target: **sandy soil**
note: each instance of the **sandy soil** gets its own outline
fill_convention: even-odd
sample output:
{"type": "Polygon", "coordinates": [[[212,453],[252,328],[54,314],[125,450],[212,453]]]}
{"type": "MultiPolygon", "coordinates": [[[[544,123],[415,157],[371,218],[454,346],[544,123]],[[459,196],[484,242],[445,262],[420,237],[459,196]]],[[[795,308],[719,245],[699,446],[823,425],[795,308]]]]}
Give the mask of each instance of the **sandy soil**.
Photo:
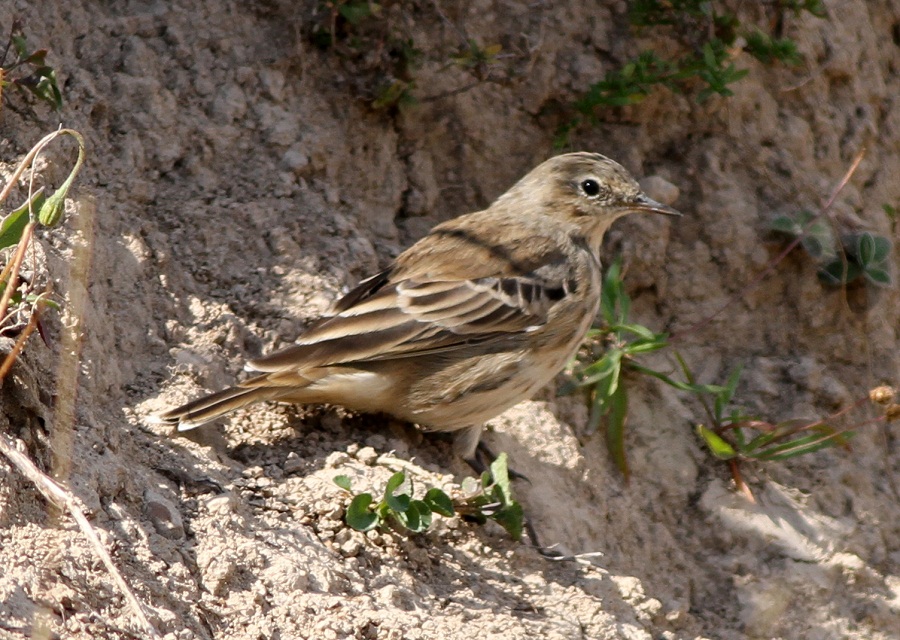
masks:
{"type": "MultiPolygon", "coordinates": [[[[152,412],[232,381],[246,358],[289,343],[346,288],[380,267],[439,220],[484,206],[533,166],[552,154],[558,109],[642,45],[627,34],[623,2],[524,3],[486,0],[387,7],[386,19],[425,53],[414,73],[416,106],[374,111],[369,103],[396,63],[377,47],[321,49],[310,43],[313,24],[328,24],[315,2],[201,0],[168,2],[0,1],[0,16],[22,18],[31,42],[48,45],[68,101],[60,119],[89,139],[90,163],[74,194],[66,227],[41,237],[41,276],[52,281],[65,310],[48,324],[49,347],[35,339],[0,394],[0,430],[22,440],[30,456],[77,494],[126,579],[165,638],[566,639],[896,638],[900,623],[900,471],[896,425],[865,428],[849,450],[833,449],[783,463],[744,467],[758,504],[734,491],[727,467],[707,454],[693,432],[704,413],[689,397],[648,379],[633,380],[627,440],[633,478],[625,484],[599,437],[583,438],[587,416],[582,401],[548,389],[493,421],[486,440],[532,481],[515,487],[543,540],[568,553],[601,553],[579,562],[550,562],[498,529],[441,518],[426,535],[358,534],[341,522],[346,497],[330,478],[344,472],[360,489],[381,487],[400,461],[411,461],[417,484],[449,487],[469,473],[445,444],[383,419],[321,408],[255,407],[187,439],[144,424],[152,412]],[[497,78],[461,92],[474,76],[446,62],[466,38],[504,45],[497,78]],[[59,409],[74,388],[74,416],[59,409]]],[[[865,229],[892,238],[896,280],[897,230],[881,205],[900,206],[900,4],[895,0],[826,1],[829,18],[791,17],[784,26],[806,58],[799,68],[765,67],[744,56],[738,62],[751,70],[731,98],[698,103],[665,92],[573,133],[571,147],[605,152],[641,176],[657,175],[678,188],[683,220],[623,220],[609,235],[605,255],[623,254],[635,321],[682,336],[678,347],[703,381],[722,382],[736,364],[746,367],[737,398],[747,410],[773,420],[825,415],[900,377],[900,298],[896,287],[842,292],[822,287],[812,262],[799,253],[780,264],[759,288],[739,294],[781,248],[764,232],[773,215],[819,206],[863,146],[867,155],[831,211],[841,230],[865,229]],[[726,311],[697,330],[686,330],[731,299],[726,311]]],[[[143,638],[127,604],[71,519],[49,509],[32,485],[0,457],[0,638],[143,638]]],[[[5,110],[0,117],[0,155],[4,176],[34,141],[56,126],[56,116],[38,107],[36,119],[5,110]]],[[[69,157],[58,149],[48,155],[43,174],[58,183],[69,157]]],[[[665,368],[663,355],[645,361],[665,368]]]]}

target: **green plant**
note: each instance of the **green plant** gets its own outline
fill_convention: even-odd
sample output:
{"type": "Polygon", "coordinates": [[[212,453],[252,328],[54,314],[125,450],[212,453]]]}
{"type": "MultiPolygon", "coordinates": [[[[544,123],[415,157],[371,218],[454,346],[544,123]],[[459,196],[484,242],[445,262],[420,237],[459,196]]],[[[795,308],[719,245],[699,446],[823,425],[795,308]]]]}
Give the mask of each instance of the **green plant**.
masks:
{"type": "MultiPolygon", "coordinates": [[[[875,388],[851,405],[822,419],[791,419],[774,423],[748,416],[736,407],[728,412],[741,371],[739,367],[733,371],[727,383],[720,392],[713,394],[714,401],[711,407],[706,398],[701,398],[711,425],[696,424],[697,433],[710,452],[716,457],[728,463],[736,486],[752,501],[753,495],[742,476],[740,463],[750,461],[783,461],[831,447],[840,446],[846,448],[858,429],[868,425],[892,421],[900,416],[900,406],[894,403],[895,391],[887,386],[875,388]],[[864,418],[848,426],[836,426],[836,420],[870,403],[883,407],[881,415],[864,418]]],[[[690,379],[690,371],[684,366],[685,375],[690,379]]]]}
{"type": "Polygon", "coordinates": [[[891,284],[890,265],[891,242],[885,237],[865,232],[845,234],[836,239],[829,226],[824,220],[808,211],[801,211],[793,216],[777,216],[770,224],[771,230],[800,244],[807,253],[818,264],[818,275],[823,282],[835,286],[843,286],[862,278],[873,284],[883,286],[891,284]]]}
{"type": "MultiPolygon", "coordinates": [[[[429,102],[466,92],[484,82],[498,82],[502,46],[496,43],[483,45],[474,39],[466,37],[461,29],[457,29],[461,43],[451,51],[432,51],[427,55],[416,46],[411,34],[410,19],[411,5],[398,2],[373,3],[362,0],[329,0],[320,4],[311,24],[310,40],[319,48],[333,52],[352,74],[360,93],[374,109],[389,111],[422,102],[429,102]],[[437,72],[453,69],[462,70],[473,79],[455,88],[430,95],[420,96],[417,73],[425,59],[440,63],[437,72]]],[[[436,4],[429,7],[441,21],[449,22],[436,4]]]]}
{"type": "Polygon", "coordinates": [[[602,79],[590,85],[586,91],[573,105],[578,114],[562,123],[557,132],[556,147],[567,146],[569,133],[585,121],[596,122],[605,109],[638,104],[661,86],[676,93],[693,94],[698,102],[704,102],[714,95],[726,97],[733,95],[732,85],[746,76],[749,70],[736,66],[735,59],[742,50],[769,66],[778,62],[788,65],[798,65],[802,59],[794,41],[771,33],[771,24],[781,24],[785,12],[799,13],[806,11],[818,17],[825,17],[824,9],[819,1],[806,2],[777,0],[761,3],[763,8],[775,12],[776,19],[765,22],[767,28],[743,22],[738,15],[730,10],[726,2],[710,0],[635,0],[629,3],[629,22],[638,30],[655,29],[660,35],[674,38],[680,45],[681,53],[664,58],[651,50],[643,50],[620,67],[608,70],[602,79]]]}
{"type": "MultiPolygon", "coordinates": [[[[520,540],[523,528],[523,512],[521,506],[512,498],[506,454],[502,454],[491,464],[490,472],[485,472],[479,479],[467,478],[463,483],[460,495],[453,500],[443,491],[437,488],[428,489],[421,499],[415,499],[412,479],[402,472],[396,473],[388,480],[380,501],[376,502],[373,494],[365,492],[354,495],[346,509],[345,521],[350,527],[359,531],[366,531],[377,528],[388,528],[415,533],[425,532],[430,526],[435,513],[449,518],[458,514],[482,524],[490,519],[503,526],[513,539],[520,540]]],[[[346,491],[352,493],[351,482],[345,474],[334,477],[334,482],[346,491]]]]}
{"type": "MultiPolygon", "coordinates": [[[[752,499],[752,495],[742,478],[740,463],[748,461],[782,461],[832,446],[846,446],[855,429],[886,418],[866,419],[849,427],[831,426],[836,419],[865,401],[820,420],[791,419],[773,423],[748,415],[732,403],[742,370],[739,366],[732,371],[724,385],[700,383],[680,353],[673,351],[672,355],[683,380],[640,364],[637,359],[643,354],[671,347],[668,337],[629,320],[630,300],[624,290],[620,260],[615,260],[604,275],[601,298],[600,326],[591,330],[583,347],[569,368],[569,376],[560,391],[566,394],[580,388],[586,392],[589,409],[588,436],[604,424],[607,447],[614,462],[625,478],[629,476],[625,440],[628,405],[627,381],[630,373],[653,377],[676,389],[690,394],[696,398],[707,417],[706,423],[697,424],[697,433],[713,455],[728,462],[735,484],[752,499]]],[[[824,256],[827,252],[828,226],[817,227],[813,218],[804,217],[809,229],[817,232],[804,237],[811,252],[824,256]]],[[[781,221],[780,226],[787,229],[787,222],[781,221]]]]}
{"type": "Polygon", "coordinates": [[[7,374],[34,329],[39,328],[40,312],[46,307],[58,308],[57,304],[49,298],[49,289],[37,293],[35,282],[20,284],[19,272],[26,253],[34,239],[35,230],[40,227],[52,227],[60,223],[63,217],[65,199],[85,159],[84,139],[77,131],[62,129],[46,136],[34,146],[20,163],[8,182],[0,192],[0,204],[7,199],[20,178],[45,147],[59,136],[72,136],[78,144],[78,157],[66,180],[48,197],[44,196],[43,188],[31,192],[25,203],[14,209],[0,223],[0,250],[16,246],[15,250],[7,260],[0,274],[0,334],[19,333],[13,348],[0,365],[0,381],[7,374]],[[28,316],[23,326],[19,323],[19,319],[28,316]]]}
{"type": "Polygon", "coordinates": [[[14,21],[8,41],[0,58],[0,94],[6,97],[6,88],[10,87],[27,92],[45,102],[58,111],[62,108],[62,95],[58,86],[55,69],[46,64],[47,49],[31,50],[28,44],[19,21],[14,21]],[[7,60],[11,52],[15,55],[12,60],[7,60]]]}
{"type": "Polygon", "coordinates": [[[746,35],[746,51],[766,65],[771,65],[779,61],[791,66],[801,64],[802,58],[797,49],[796,43],[788,38],[778,38],[764,32],[757,27],[746,35]]]}
{"type": "Polygon", "coordinates": [[[790,10],[797,15],[805,11],[819,18],[823,18],[827,15],[823,0],[777,0],[778,7],[784,10],[790,10]]]}
{"type": "Polygon", "coordinates": [[[560,393],[570,393],[579,387],[586,391],[589,405],[589,418],[586,431],[589,436],[604,424],[607,447],[616,465],[627,479],[630,475],[625,446],[625,431],[628,407],[627,387],[622,380],[630,372],[652,376],[678,389],[696,394],[720,392],[723,388],[713,385],[699,385],[675,380],[658,371],[639,365],[636,360],[637,356],[669,347],[667,336],[630,321],[630,299],[625,291],[621,271],[621,259],[616,259],[606,270],[601,288],[600,325],[590,331],[582,348],[569,368],[569,378],[561,389],[560,393]]]}

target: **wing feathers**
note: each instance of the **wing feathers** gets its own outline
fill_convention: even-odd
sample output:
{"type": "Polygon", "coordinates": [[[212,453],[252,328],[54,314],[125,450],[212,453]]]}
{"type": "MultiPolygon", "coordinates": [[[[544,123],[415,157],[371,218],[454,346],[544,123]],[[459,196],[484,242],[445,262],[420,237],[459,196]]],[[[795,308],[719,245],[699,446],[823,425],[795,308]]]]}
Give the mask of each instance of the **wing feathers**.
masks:
{"type": "Polygon", "coordinates": [[[404,280],[391,283],[389,275],[380,274],[358,287],[335,306],[340,313],[317,324],[300,337],[295,345],[276,353],[250,362],[247,366],[249,370],[267,373],[245,386],[279,385],[296,385],[298,372],[302,378],[310,368],[338,365],[350,365],[430,354],[497,340],[507,340],[545,324],[552,309],[569,291],[566,281],[552,282],[532,274],[520,277],[428,281],[404,280]]]}

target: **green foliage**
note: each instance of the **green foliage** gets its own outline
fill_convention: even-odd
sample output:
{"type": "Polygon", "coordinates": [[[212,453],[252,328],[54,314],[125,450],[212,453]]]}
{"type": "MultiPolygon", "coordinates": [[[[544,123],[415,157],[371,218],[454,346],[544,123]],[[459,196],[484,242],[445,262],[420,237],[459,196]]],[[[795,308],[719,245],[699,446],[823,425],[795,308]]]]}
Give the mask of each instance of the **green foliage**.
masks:
{"type": "Polygon", "coordinates": [[[14,21],[7,44],[0,60],[0,90],[5,98],[9,94],[4,90],[9,87],[29,93],[38,99],[45,102],[59,112],[62,107],[63,101],[61,92],[58,86],[55,69],[46,64],[47,49],[32,50],[28,44],[19,21],[14,21]],[[15,57],[11,60],[7,60],[11,51],[15,57]]]}
{"type": "MultiPolygon", "coordinates": [[[[410,18],[411,5],[397,2],[374,3],[361,0],[328,0],[320,3],[311,21],[310,39],[319,48],[330,51],[346,66],[353,83],[373,109],[389,112],[425,101],[431,101],[470,90],[482,82],[497,81],[502,44],[482,44],[473,39],[466,39],[452,51],[429,51],[428,61],[440,63],[439,70],[459,69],[475,79],[459,87],[434,95],[419,96],[417,74],[426,56],[414,43],[410,18]]],[[[436,19],[445,20],[438,5],[431,8],[436,19]]],[[[427,9],[416,7],[416,11],[427,9]]]]}
{"type": "Polygon", "coordinates": [[[18,244],[30,219],[34,220],[38,218],[37,212],[41,210],[46,200],[42,186],[28,200],[8,214],[0,223],[0,250],[18,244]]]}
{"type": "Polygon", "coordinates": [[[884,211],[891,223],[892,231],[896,234],[898,218],[900,220],[900,216],[898,216],[898,208],[893,206],[889,204],[883,204],[882,207],[884,211]]]}
{"type": "MultiPolygon", "coordinates": [[[[729,462],[737,483],[742,484],[738,464],[742,461],[781,461],[832,446],[845,446],[853,435],[852,431],[831,426],[825,422],[793,419],[776,423],[769,423],[747,415],[732,404],[742,371],[741,367],[734,368],[724,385],[700,383],[681,355],[676,351],[673,356],[682,380],[638,363],[640,355],[669,347],[667,337],[629,320],[630,300],[624,290],[620,261],[616,260],[605,272],[601,300],[601,326],[591,331],[588,339],[570,369],[569,378],[560,391],[564,393],[580,388],[585,390],[590,410],[587,433],[592,433],[604,424],[607,447],[614,462],[626,478],[629,474],[625,442],[625,428],[627,417],[627,381],[630,373],[653,377],[676,389],[690,394],[698,400],[708,418],[707,425],[697,424],[697,432],[704,444],[715,457],[729,462]]],[[[874,240],[859,243],[858,252],[870,263],[876,263],[882,256],[882,245],[874,240]]],[[[826,225],[808,245],[821,256],[828,255],[828,235],[826,225]]],[[[779,229],[789,232],[797,231],[799,222],[785,217],[778,222],[779,229]]],[[[810,215],[803,218],[807,223],[815,222],[810,215]]]]}
{"type": "Polygon", "coordinates": [[[7,260],[0,274],[0,331],[10,336],[17,328],[19,333],[16,345],[0,366],[0,370],[7,371],[35,328],[41,331],[40,312],[44,307],[59,308],[49,297],[49,287],[42,293],[35,293],[37,282],[20,280],[20,271],[25,254],[33,241],[36,228],[56,226],[63,218],[65,199],[85,159],[85,149],[83,137],[78,132],[68,129],[61,129],[44,137],[34,146],[20,163],[9,179],[9,183],[1,191],[3,201],[10,194],[12,185],[16,184],[28,167],[33,167],[36,158],[47,144],[61,136],[72,136],[78,144],[78,157],[66,180],[49,197],[45,196],[43,186],[32,193],[26,201],[0,220],[0,250],[15,246],[16,250],[7,254],[7,260]],[[26,324],[20,325],[21,318],[30,316],[26,324]]]}
{"type": "Polygon", "coordinates": [[[694,74],[708,85],[698,93],[698,101],[703,102],[714,94],[725,96],[733,96],[733,91],[727,86],[738,81],[750,72],[746,69],[739,69],[731,61],[731,55],[722,41],[717,39],[713,39],[703,44],[701,60],[691,61],[682,68],[681,75],[688,77],[694,74]]]}
{"type": "Polygon", "coordinates": [[[575,108],[584,115],[592,115],[597,107],[624,106],[640,102],[652,92],[656,85],[664,85],[674,89],[674,80],[677,69],[676,65],[660,58],[653,51],[644,51],[636,58],[628,62],[620,69],[614,69],[607,72],[604,79],[590,86],[584,96],[575,103],[575,108]]]}
{"type": "Polygon", "coordinates": [[[387,82],[377,89],[376,95],[371,104],[374,109],[378,110],[414,104],[416,101],[411,91],[415,88],[415,83],[395,79],[387,82]]]}
{"type": "Polygon", "coordinates": [[[561,388],[560,393],[570,393],[579,388],[586,390],[590,411],[586,434],[593,434],[601,425],[605,426],[605,433],[608,449],[616,465],[626,478],[629,474],[625,444],[625,428],[627,416],[627,390],[622,378],[630,371],[653,376],[674,387],[696,393],[719,389],[714,387],[684,383],[672,379],[662,373],[639,365],[635,360],[640,355],[666,348],[668,344],[666,334],[657,333],[639,324],[629,322],[630,299],[624,289],[621,271],[621,261],[617,259],[606,270],[602,284],[600,310],[601,326],[590,331],[584,345],[570,368],[569,380],[561,388]]]}
{"type": "Polygon", "coordinates": [[[819,18],[826,18],[826,11],[823,0],[778,0],[777,3],[780,9],[792,11],[796,15],[805,11],[819,18]]]}
{"type": "Polygon", "coordinates": [[[346,19],[349,24],[354,25],[359,25],[366,19],[372,17],[378,17],[381,13],[381,5],[363,0],[345,0],[333,3],[342,17],[346,19]]]}
{"type": "Polygon", "coordinates": [[[802,63],[802,58],[797,49],[796,43],[788,38],[776,38],[757,28],[746,35],[746,51],[765,64],[770,65],[780,61],[785,64],[793,66],[802,63]]]}
{"type": "Polygon", "coordinates": [[[451,61],[457,66],[472,71],[482,80],[486,69],[496,63],[498,55],[502,52],[502,45],[498,44],[487,45],[483,47],[472,39],[468,39],[467,45],[455,54],[450,56],[451,61]]]}
{"type": "MultiPolygon", "coordinates": [[[[388,480],[380,501],[376,503],[373,494],[365,492],[355,495],[348,506],[345,515],[345,522],[351,527],[359,531],[367,531],[376,528],[391,528],[395,530],[416,533],[424,532],[430,527],[435,513],[447,517],[459,514],[482,524],[490,519],[503,526],[514,539],[519,540],[523,529],[523,512],[521,506],[513,498],[510,485],[506,454],[502,454],[492,463],[490,472],[485,472],[480,479],[467,478],[462,487],[462,496],[454,500],[439,488],[429,488],[421,499],[415,499],[412,479],[402,472],[397,472],[388,480]]],[[[350,480],[345,474],[334,477],[334,482],[347,492],[352,492],[350,480]]]]}
{"type": "Polygon", "coordinates": [[[771,230],[792,239],[799,238],[802,247],[811,257],[818,261],[827,261],[837,257],[836,243],[830,226],[826,221],[807,210],[801,210],[795,216],[781,215],[773,219],[769,226],[771,230]]]}
{"type": "Polygon", "coordinates": [[[824,8],[819,0],[770,0],[761,4],[776,14],[776,19],[763,22],[766,28],[753,24],[745,24],[723,1],[705,0],[633,0],[629,5],[629,21],[635,28],[675,39],[680,45],[681,53],[664,58],[651,49],[642,51],[619,67],[607,71],[602,79],[590,85],[587,90],[573,105],[579,114],[562,124],[557,131],[556,147],[567,145],[570,132],[584,121],[594,122],[605,109],[637,104],[661,87],[677,93],[693,95],[699,103],[715,95],[726,97],[733,96],[732,85],[746,76],[749,69],[739,68],[733,60],[743,50],[768,66],[779,62],[789,65],[799,64],[802,59],[795,42],[788,38],[778,37],[771,31],[787,11],[796,14],[806,11],[818,17],[825,17],[824,8]]]}
{"type": "Polygon", "coordinates": [[[778,216],[770,224],[770,229],[800,244],[806,252],[818,264],[818,275],[824,283],[834,286],[844,286],[861,278],[875,285],[886,286],[892,283],[890,263],[891,244],[887,238],[867,232],[844,234],[837,241],[828,224],[808,211],[802,211],[794,216],[778,216]]]}
{"type": "MultiPolygon", "coordinates": [[[[378,527],[391,526],[397,529],[403,529],[416,533],[424,532],[432,523],[432,506],[425,500],[412,499],[413,483],[403,472],[396,472],[388,481],[381,500],[373,506],[374,498],[371,493],[361,493],[353,497],[346,511],[345,520],[349,526],[360,531],[366,531],[378,527]]],[[[347,491],[351,491],[350,480],[345,476],[337,476],[334,480],[336,484],[347,491]]]]}
{"type": "Polygon", "coordinates": [[[520,541],[524,524],[524,513],[522,507],[514,498],[512,493],[507,463],[507,455],[502,452],[491,465],[489,472],[484,472],[480,479],[466,478],[462,485],[463,495],[455,505],[457,512],[469,519],[482,524],[489,519],[493,520],[503,527],[514,540],[520,541]]]}

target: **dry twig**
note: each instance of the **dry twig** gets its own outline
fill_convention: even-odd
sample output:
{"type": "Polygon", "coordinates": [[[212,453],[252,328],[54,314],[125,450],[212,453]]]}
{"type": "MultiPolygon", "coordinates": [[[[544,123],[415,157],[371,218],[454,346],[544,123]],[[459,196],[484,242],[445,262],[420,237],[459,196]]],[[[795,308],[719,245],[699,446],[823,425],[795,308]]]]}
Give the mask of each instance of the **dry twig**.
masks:
{"type": "Polygon", "coordinates": [[[160,640],[161,637],[146,615],[144,607],[134,594],[115,565],[111,557],[73,495],[40,470],[6,433],[0,433],[0,452],[28,479],[34,484],[46,500],[62,511],[70,513],[107,569],[113,580],[124,595],[147,637],[160,640]]]}

